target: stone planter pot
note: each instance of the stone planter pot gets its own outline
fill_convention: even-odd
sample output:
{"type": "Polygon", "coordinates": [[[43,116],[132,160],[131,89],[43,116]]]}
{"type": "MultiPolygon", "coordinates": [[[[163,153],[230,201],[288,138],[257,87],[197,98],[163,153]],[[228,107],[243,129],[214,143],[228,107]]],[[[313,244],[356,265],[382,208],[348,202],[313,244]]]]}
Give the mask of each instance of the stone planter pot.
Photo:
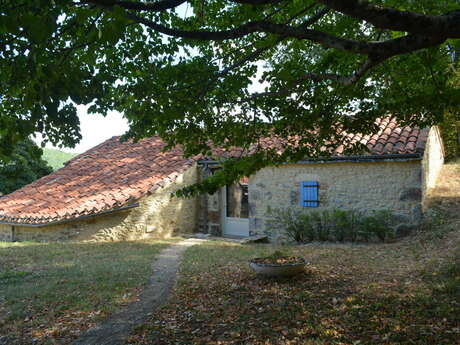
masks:
{"type": "Polygon", "coordinates": [[[297,263],[275,264],[264,264],[255,262],[253,261],[259,259],[257,258],[249,261],[249,265],[254,271],[258,275],[266,277],[288,277],[296,275],[304,272],[307,263],[304,258],[299,258],[303,261],[297,263]]]}

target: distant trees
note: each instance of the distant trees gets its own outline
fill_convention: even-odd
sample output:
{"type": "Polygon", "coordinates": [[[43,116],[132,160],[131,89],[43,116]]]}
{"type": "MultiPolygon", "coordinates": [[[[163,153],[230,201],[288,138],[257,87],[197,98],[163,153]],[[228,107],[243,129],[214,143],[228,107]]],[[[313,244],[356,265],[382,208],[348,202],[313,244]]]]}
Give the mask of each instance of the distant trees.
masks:
{"type": "Polygon", "coordinates": [[[42,158],[43,151],[30,139],[26,139],[15,146],[9,160],[0,160],[0,194],[8,194],[35,180],[52,172],[52,168],[42,158]]]}

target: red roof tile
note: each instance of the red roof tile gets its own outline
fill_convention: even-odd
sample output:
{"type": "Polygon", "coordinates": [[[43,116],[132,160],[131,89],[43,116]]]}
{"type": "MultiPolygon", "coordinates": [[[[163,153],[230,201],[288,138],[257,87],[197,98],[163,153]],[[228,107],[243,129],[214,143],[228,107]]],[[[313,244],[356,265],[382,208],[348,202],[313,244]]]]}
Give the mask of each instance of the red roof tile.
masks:
{"type": "Polygon", "coordinates": [[[15,192],[0,198],[0,222],[45,223],[76,218],[84,214],[92,214],[107,211],[130,203],[127,201],[135,200],[158,188],[163,180],[171,174],[177,174],[189,168],[196,159],[187,159],[178,154],[178,151],[161,153],[164,143],[157,137],[142,140],[137,143],[127,142],[121,143],[118,137],[115,137],[74,158],[63,168],[30,184],[15,192]]]}
{"type": "MultiPolygon", "coordinates": [[[[142,140],[137,143],[127,142],[121,143],[118,137],[113,137],[105,142],[70,160],[65,167],[26,186],[19,190],[0,198],[0,222],[40,224],[77,218],[83,215],[96,214],[128,205],[136,200],[160,187],[169,181],[174,181],[180,173],[189,168],[198,158],[183,159],[182,149],[178,148],[165,152],[161,152],[165,145],[160,138],[156,137],[142,140]]],[[[358,141],[367,146],[371,155],[404,154],[419,153],[423,152],[429,129],[420,130],[417,128],[399,127],[394,119],[387,118],[378,121],[380,131],[373,135],[349,134],[353,141],[358,141]]],[[[243,151],[239,147],[225,150],[217,149],[216,153],[222,157],[239,157],[243,151]]],[[[274,138],[262,139],[263,146],[275,148],[282,152],[283,142],[274,138]]],[[[343,156],[343,145],[336,149],[336,156],[343,156]]]]}
{"type": "MultiPolygon", "coordinates": [[[[366,155],[387,155],[414,154],[423,152],[429,131],[429,128],[422,129],[407,127],[399,127],[395,118],[386,118],[375,121],[379,128],[378,132],[372,135],[367,135],[348,133],[345,132],[341,134],[350,140],[350,144],[360,143],[368,148],[366,155]]],[[[282,152],[284,146],[286,145],[287,141],[283,139],[278,139],[274,137],[264,138],[259,141],[264,148],[271,148],[278,149],[278,152],[282,152]]],[[[241,156],[243,153],[242,149],[233,147],[228,149],[223,149],[219,148],[214,150],[213,154],[224,158],[241,156]]],[[[335,156],[344,156],[344,146],[340,144],[335,151],[335,156]]],[[[291,143],[296,142],[295,138],[290,138],[291,143]]],[[[249,149],[249,153],[254,152],[255,150],[249,149]]]]}

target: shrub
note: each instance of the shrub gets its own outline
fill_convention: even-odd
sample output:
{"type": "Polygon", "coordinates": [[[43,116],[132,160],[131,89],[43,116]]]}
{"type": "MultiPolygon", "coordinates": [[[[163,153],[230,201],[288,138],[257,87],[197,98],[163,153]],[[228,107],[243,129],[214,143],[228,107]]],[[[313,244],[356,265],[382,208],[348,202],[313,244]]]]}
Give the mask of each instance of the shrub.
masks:
{"type": "Polygon", "coordinates": [[[301,213],[300,216],[300,227],[299,229],[302,234],[303,243],[314,241],[316,237],[316,232],[314,224],[310,215],[306,213],[301,213]]]}
{"type": "Polygon", "coordinates": [[[358,237],[361,215],[361,213],[356,210],[351,210],[347,211],[338,209],[332,211],[332,217],[334,220],[334,228],[335,240],[341,242],[348,241],[355,242],[358,237]]]}
{"type": "Polygon", "coordinates": [[[381,241],[385,241],[394,237],[394,232],[391,226],[393,217],[390,211],[384,210],[380,210],[378,211],[373,211],[371,215],[363,217],[361,224],[361,233],[366,235],[366,240],[371,239],[374,235],[381,241]]]}
{"type": "Polygon", "coordinates": [[[366,215],[357,210],[339,210],[341,209],[303,212],[297,209],[287,208],[269,209],[266,214],[267,218],[266,224],[268,232],[277,231],[282,231],[292,240],[299,243],[306,243],[314,241],[329,241],[334,240],[340,242],[350,241],[351,242],[358,242],[375,240],[384,241],[394,237],[394,232],[392,226],[392,222],[393,216],[390,212],[385,210],[373,211],[370,215],[366,215]]]}
{"type": "Polygon", "coordinates": [[[268,208],[267,213],[268,218],[266,222],[267,230],[270,232],[281,230],[285,232],[288,237],[297,242],[302,243],[306,241],[305,235],[301,225],[302,217],[299,211],[291,208],[279,209],[274,209],[268,208]]]}

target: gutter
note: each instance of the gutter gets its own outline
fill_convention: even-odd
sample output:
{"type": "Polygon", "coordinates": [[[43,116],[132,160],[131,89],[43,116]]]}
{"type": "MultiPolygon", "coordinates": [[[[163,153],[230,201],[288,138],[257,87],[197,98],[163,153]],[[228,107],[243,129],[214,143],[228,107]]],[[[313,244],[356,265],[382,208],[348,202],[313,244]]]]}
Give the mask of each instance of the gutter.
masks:
{"type": "MultiPolygon", "coordinates": [[[[376,155],[362,155],[343,157],[338,156],[299,161],[290,163],[282,163],[282,165],[295,164],[322,164],[326,163],[347,162],[359,163],[364,162],[385,162],[418,161],[423,159],[423,156],[419,153],[414,153],[412,154],[398,154],[376,155]]],[[[199,160],[197,164],[206,166],[211,165],[218,165],[222,164],[218,161],[212,160],[199,160]]]]}
{"type": "Polygon", "coordinates": [[[135,203],[123,207],[102,212],[88,215],[81,216],[76,218],[55,221],[44,223],[36,224],[26,223],[6,222],[0,220],[0,224],[11,225],[12,227],[17,226],[36,228],[44,227],[54,225],[64,224],[66,223],[89,219],[98,216],[107,215],[115,213],[129,209],[138,207],[140,203],[135,203]]]}

